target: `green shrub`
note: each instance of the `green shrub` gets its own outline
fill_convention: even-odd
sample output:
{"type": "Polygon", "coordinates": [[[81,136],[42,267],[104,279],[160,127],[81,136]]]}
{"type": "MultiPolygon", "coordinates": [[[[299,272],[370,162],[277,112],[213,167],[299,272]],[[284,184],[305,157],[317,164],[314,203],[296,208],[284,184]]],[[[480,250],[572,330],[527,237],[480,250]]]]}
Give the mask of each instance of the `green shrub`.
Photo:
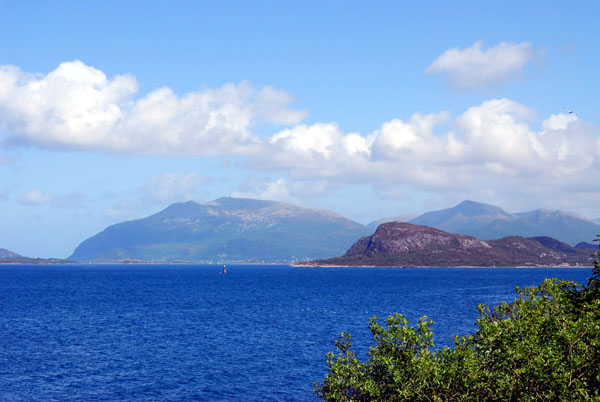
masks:
{"type": "Polygon", "coordinates": [[[370,328],[375,345],[370,348],[368,362],[359,361],[351,350],[351,335],[344,332],[336,342],[337,354],[330,352],[327,356],[328,373],[322,383],[315,383],[315,391],[323,400],[334,401],[577,401],[600,400],[600,262],[596,251],[593,274],[586,287],[565,280],[549,279],[537,286],[523,289],[517,288],[518,298],[511,302],[499,304],[491,309],[483,305],[478,306],[479,316],[476,322],[478,329],[474,334],[455,338],[453,348],[434,349],[433,334],[430,329],[432,321],[423,316],[414,328],[403,315],[395,314],[386,318],[385,327],[379,324],[377,316],[371,319],[370,328]]]}

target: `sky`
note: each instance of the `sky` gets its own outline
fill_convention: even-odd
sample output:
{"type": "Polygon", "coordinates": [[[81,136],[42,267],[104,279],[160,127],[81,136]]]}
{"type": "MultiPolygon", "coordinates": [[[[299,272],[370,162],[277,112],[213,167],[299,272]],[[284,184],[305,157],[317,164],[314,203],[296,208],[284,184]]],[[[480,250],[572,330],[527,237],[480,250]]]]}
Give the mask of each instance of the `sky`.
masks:
{"type": "Polygon", "coordinates": [[[555,1],[452,2],[348,1],[0,1],[0,247],[28,256],[67,258],[81,241],[116,223],[148,216],[177,201],[207,202],[227,195],[291,202],[304,207],[328,209],[362,223],[389,216],[448,208],[466,199],[497,205],[513,213],[541,208],[570,211],[588,218],[600,218],[600,1],[559,2],[555,1]]]}

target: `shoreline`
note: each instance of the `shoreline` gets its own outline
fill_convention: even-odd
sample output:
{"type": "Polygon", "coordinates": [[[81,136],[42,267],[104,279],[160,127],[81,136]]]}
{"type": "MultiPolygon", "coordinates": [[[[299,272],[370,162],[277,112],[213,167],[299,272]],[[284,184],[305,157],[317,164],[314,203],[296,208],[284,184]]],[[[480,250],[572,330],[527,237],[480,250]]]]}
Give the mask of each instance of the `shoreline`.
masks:
{"type": "Polygon", "coordinates": [[[370,265],[357,265],[353,266],[343,265],[313,264],[288,264],[292,267],[297,268],[302,268],[306,267],[311,268],[395,268],[399,269],[412,268],[445,268],[468,269],[487,269],[508,268],[512,269],[533,268],[556,268],[573,269],[582,268],[584,269],[593,268],[593,265],[585,266],[587,265],[531,265],[509,266],[392,266],[370,265]]]}
{"type": "Polygon", "coordinates": [[[51,262],[47,263],[36,262],[32,263],[24,262],[0,262],[0,266],[55,266],[62,265],[75,267],[79,266],[83,267],[92,265],[101,266],[129,265],[133,266],[138,265],[147,265],[151,266],[164,265],[180,266],[184,265],[195,266],[209,266],[220,267],[224,265],[234,266],[284,266],[294,268],[378,268],[401,269],[418,269],[422,268],[445,269],[499,269],[506,268],[510,269],[541,268],[582,269],[591,269],[594,265],[537,265],[501,266],[391,266],[369,265],[359,265],[351,266],[347,265],[311,264],[302,264],[282,262],[274,263],[246,263],[242,262],[230,263],[208,263],[186,262],[111,262],[89,263],[80,263],[76,262],[58,263],[51,262]]]}

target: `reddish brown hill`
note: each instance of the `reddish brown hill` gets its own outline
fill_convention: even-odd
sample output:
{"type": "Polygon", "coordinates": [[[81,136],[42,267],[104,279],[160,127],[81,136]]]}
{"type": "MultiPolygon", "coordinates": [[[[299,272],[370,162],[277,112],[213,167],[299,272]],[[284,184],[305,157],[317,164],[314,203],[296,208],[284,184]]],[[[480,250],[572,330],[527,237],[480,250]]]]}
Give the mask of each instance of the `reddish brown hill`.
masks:
{"type": "Polygon", "coordinates": [[[546,246],[536,239],[513,236],[495,240],[486,241],[470,236],[453,234],[430,227],[398,222],[381,224],[373,235],[361,238],[341,257],[309,262],[312,265],[377,266],[533,266],[581,265],[591,266],[591,256],[587,253],[562,243],[549,241],[547,237],[543,243],[551,246],[558,245],[554,249],[546,246]]]}

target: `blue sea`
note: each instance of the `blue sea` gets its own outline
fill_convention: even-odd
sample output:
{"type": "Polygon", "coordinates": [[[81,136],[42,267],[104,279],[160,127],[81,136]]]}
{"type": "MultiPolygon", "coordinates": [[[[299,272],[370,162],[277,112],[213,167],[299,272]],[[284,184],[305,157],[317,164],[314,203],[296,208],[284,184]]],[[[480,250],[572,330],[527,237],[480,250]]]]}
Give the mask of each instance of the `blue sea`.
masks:
{"type": "Polygon", "coordinates": [[[315,401],[313,383],[322,379],[326,373],[325,354],[334,349],[333,342],[342,331],[351,332],[358,356],[365,357],[371,340],[368,325],[369,318],[375,315],[383,318],[395,312],[403,313],[413,322],[424,314],[433,320],[436,346],[451,345],[452,334],[473,333],[478,303],[492,305],[515,298],[514,287],[538,284],[545,278],[557,277],[586,283],[592,269],[576,269],[326,268],[296,268],[287,266],[231,265],[226,276],[219,265],[49,265],[44,266],[0,266],[0,401],[315,401]]]}

